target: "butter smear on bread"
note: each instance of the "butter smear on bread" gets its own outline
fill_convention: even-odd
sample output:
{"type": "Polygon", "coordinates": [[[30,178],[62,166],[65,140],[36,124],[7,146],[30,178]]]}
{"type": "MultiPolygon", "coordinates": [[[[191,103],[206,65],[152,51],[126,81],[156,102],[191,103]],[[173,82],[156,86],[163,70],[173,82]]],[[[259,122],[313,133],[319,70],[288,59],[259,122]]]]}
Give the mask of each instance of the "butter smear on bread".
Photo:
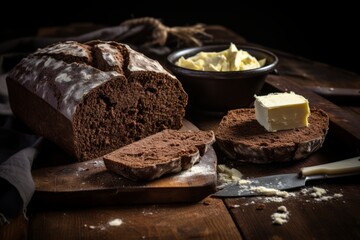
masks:
{"type": "Polygon", "coordinates": [[[239,71],[253,69],[258,68],[265,64],[265,58],[259,61],[254,57],[250,55],[247,51],[242,50],[238,50],[236,46],[232,42],[228,49],[218,52],[201,52],[191,57],[187,58],[181,57],[176,63],[178,66],[194,70],[207,71],[239,71]]]}
{"type": "Polygon", "coordinates": [[[255,96],[255,111],[256,119],[266,130],[270,132],[274,132],[282,130],[292,129],[304,127],[309,127],[308,118],[310,114],[309,104],[307,99],[300,95],[296,94],[293,92],[285,93],[273,93],[263,96],[255,96]]]}

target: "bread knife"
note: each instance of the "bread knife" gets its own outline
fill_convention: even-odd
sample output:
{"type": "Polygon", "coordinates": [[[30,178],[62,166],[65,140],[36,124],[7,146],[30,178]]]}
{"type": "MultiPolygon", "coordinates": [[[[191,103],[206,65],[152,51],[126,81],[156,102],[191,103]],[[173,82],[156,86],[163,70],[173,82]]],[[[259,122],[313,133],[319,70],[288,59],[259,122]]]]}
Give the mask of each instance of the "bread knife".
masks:
{"type": "Polygon", "coordinates": [[[249,179],[248,183],[244,184],[232,184],[213,194],[212,197],[231,197],[254,196],[263,195],[265,194],[258,191],[252,190],[256,187],[262,186],[267,188],[281,190],[289,190],[304,187],[307,181],[321,179],[334,178],[360,174],[360,156],[325,164],[315,166],[305,167],[296,173],[282,174],[249,179]]]}

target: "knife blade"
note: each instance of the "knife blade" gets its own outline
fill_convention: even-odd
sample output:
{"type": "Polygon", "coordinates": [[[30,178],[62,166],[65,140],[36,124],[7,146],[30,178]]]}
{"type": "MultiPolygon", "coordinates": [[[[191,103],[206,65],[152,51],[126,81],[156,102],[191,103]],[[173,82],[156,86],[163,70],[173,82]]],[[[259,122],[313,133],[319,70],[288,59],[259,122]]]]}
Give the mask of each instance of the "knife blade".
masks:
{"type": "Polygon", "coordinates": [[[289,190],[304,187],[308,181],[319,179],[334,178],[360,174],[360,156],[320,165],[301,168],[299,172],[295,173],[282,174],[249,179],[245,184],[236,183],[228,186],[217,192],[212,195],[214,197],[232,197],[253,196],[264,195],[264,192],[259,191],[259,187],[265,187],[267,191],[276,190],[289,190]]]}
{"type": "Polygon", "coordinates": [[[359,103],[360,95],[360,89],[356,88],[344,88],[328,87],[324,87],[317,86],[313,87],[310,87],[311,90],[321,96],[330,100],[338,101],[347,102],[354,104],[358,104],[359,103]]]}

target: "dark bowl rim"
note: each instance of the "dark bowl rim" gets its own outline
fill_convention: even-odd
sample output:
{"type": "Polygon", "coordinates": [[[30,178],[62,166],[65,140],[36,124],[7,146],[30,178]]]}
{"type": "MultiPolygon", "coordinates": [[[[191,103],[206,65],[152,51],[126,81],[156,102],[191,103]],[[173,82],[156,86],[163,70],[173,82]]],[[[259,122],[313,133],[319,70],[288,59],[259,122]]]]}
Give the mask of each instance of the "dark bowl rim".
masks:
{"type": "MultiPolygon", "coordinates": [[[[264,53],[274,58],[274,60],[272,63],[259,68],[239,71],[228,71],[224,72],[210,71],[194,70],[178,66],[174,62],[169,59],[172,58],[181,52],[185,52],[185,54],[188,52],[199,49],[198,52],[206,50],[206,49],[221,48],[227,49],[229,46],[229,44],[216,44],[212,45],[206,45],[198,47],[189,47],[178,49],[174,51],[167,55],[166,60],[167,64],[172,68],[169,70],[174,70],[177,72],[182,72],[185,74],[196,76],[202,76],[211,74],[220,77],[229,77],[233,76],[234,77],[239,76],[239,73],[243,75],[252,75],[265,74],[271,72],[275,68],[279,61],[278,57],[272,52],[263,48],[253,46],[249,45],[235,44],[238,48],[238,49],[242,49],[247,51],[247,49],[264,53]]],[[[181,57],[180,56],[176,58],[176,60],[181,57]]]]}

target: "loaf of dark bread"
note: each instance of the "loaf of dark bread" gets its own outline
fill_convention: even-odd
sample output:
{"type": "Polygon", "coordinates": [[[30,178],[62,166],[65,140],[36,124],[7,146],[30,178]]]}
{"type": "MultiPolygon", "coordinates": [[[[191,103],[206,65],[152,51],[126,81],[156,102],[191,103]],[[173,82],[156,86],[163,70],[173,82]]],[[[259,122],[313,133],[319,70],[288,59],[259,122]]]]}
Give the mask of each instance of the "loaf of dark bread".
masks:
{"type": "Polygon", "coordinates": [[[129,46],[113,42],[92,41],[84,44],[69,42],[55,44],[39,50],[25,58],[11,71],[7,78],[7,82],[11,107],[14,114],[36,133],[51,140],[79,160],[87,160],[102,156],[122,146],[168,128],[177,129],[181,128],[188,97],[186,93],[178,80],[170,74],[157,62],[133,50],[129,46]]]}
{"type": "Polygon", "coordinates": [[[123,176],[129,179],[137,181],[153,180],[169,173],[176,173],[190,168],[196,163],[200,161],[200,156],[202,156],[215,141],[215,137],[213,131],[195,131],[189,130],[185,131],[177,130],[165,130],[158,133],[128,145],[104,156],[104,162],[107,169],[123,176]]]}
{"type": "Polygon", "coordinates": [[[269,132],[256,121],[254,109],[237,109],[229,111],[227,115],[223,117],[216,132],[216,139],[218,147],[231,159],[235,159],[246,162],[259,163],[284,162],[288,161],[304,159],[322,146],[329,127],[329,117],[324,111],[317,109],[311,109],[311,113],[309,117],[309,126],[295,129],[273,132],[269,132]]]}

